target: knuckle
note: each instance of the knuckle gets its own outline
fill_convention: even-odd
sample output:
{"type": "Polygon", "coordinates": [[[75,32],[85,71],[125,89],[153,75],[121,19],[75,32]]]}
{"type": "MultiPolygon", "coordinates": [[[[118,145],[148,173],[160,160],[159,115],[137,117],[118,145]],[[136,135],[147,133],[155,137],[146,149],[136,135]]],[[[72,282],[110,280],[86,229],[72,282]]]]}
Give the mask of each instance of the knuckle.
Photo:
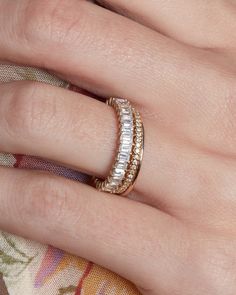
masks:
{"type": "Polygon", "coordinates": [[[46,126],[50,128],[50,123],[53,119],[55,115],[56,109],[55,105],[56,103],[53,97],[48,98],[46,89],[41,85],[43,84],[29,82],[25,83],[19,83],[17,87],[11,93],[5,107],[3,120],[4,125],[3,125],[8,134],[12,137],[19,136],[26,139],[29,138],[31,140],[44,134],[45,130],[47,130],[46,126]]]}
{"type": "Polygon", "coordinates": [[[230,117],[231,120],[232,118],[236,121],[235,115],[236,99],[236,78],[227,78],[225,84],[225,91],[226,95],[225,96],[224,103],[227,113],[229,113],[230,117]]]}
{"type": "Polygon", "coordinates": [[[236,119],[235,115],[236,101],[236,83],[235,79],[226,77],[227,78],[222,79],[222,83],[221,87],[223,90],[223,95],[219,98],[218,102],[218,110],[217,114],[218,122],[222,122],[220,124],[222,131],[223,137],[225,141],[230,143],[231,144],[235,144],[236,142],[236,138],[235,134],[236,130],[236,119]]]}
{"type": "Polygon", "coordinates": [[[206,245],[202,252],[197,254],[198,262],[198,272],[200,280],[204,283],[202,287],[207,290],[207,294],[218,295],[223,294],[227,295],[231,295],[235,294],[236,290],[235,279],[236,281],[236,258],[234,253],[235,245],[232,241],[220,241],[218,240],[213,243],[211,242],[206,245]]]}
{"type": "MultiPolygon", "coordinates": [[[[65,213],[68,209],[68,204],[70,204],[70,197],[69,190],[65,187],[57,176],[51,175],[48,173],[41,178],[38,173],[36,174],[29,174],[19,183],[19,187],[20,187],[18,196],[15,200],[15,204],[19,215],[19,218],[22,222],[25,225],[33,223],[44,222],[52,231],[57,226],[63,222],[64,217],[65,213]]],[[[46,172],[40,172],[44,174],[46,172]]]]}
{"type": "Polygon", "coordinates": [[[235,152],[234,147],[236,143],[236,119],[235,115],[236,99],[236,84],[235,77],[226,66],[219,65],[216,61],[214,65],[210,63],[210,65],[204,73],[206,78],[204,84],[205,82],[203,93],[204,100],[199,96],[201,100],[199,100],[201,106],[196,113],[202,118],[207,120],[207,128],[205,131],[208,137],[208,140],[213,148],[218,152],[235,156],[235,152]]]}
{"type": "Polygon", "coordinates": [[[68,1],[64,0],[52,1],[42,0],[44,1],[28,1],[27,0],[28,4],[24,10],[24,14],[21,19],[22,21],[20,35],[24,40],[32,46],[32,44],[39,46],[45,46],[45,42],[62,43],[69,39],[71,42],[75,36],[82,32],[81,28],[80,28],[83,23],[85,11],[83,8],[83,4],[75,1],[68,1]],[[75,9],[75,5],[78,5],[77,9],[75,9]]]}

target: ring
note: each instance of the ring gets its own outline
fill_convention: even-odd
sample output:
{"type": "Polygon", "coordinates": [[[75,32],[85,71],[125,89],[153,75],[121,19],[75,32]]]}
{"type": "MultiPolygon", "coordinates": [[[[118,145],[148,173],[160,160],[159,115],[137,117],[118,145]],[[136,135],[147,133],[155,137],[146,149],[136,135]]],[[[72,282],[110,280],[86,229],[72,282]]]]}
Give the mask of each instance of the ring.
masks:
{"type": "Polygon", "coordinates": [[[106,102],[107,104],[115,109],[119,123],[119,142],[117,154],[113,165],[107,178],[104,180],[98,178],[94,178],[94,183],[96,188],[101,191],[113,194],[123,195],[124,196],[131,192],[134,187],[134,185],[140,171],[144,150],[144,126],[140,114],[130,103],[127,99],[110,97],[106,102]]]}

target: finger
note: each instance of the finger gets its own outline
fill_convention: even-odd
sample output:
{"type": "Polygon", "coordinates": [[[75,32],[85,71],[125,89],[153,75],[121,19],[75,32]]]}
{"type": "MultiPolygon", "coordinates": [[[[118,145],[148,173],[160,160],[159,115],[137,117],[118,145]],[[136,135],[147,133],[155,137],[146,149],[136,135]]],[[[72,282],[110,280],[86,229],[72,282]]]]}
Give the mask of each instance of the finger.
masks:
{"type": "MultiPolygon", "coordinates": [[[[236,138],[233,136],[234,127],[232,119],[233,100],[231,99],[226,112],[222,112],[220,117],[224,123],[230,112],[230,120],[225,123],[232,127],[224,134],[219,118],[213,133],[204,127],[209,125],[208,116],[211,120],[211,126],[214,127],[217,112],[212,112],[211,106],[217,106],[217,110],[222,110],[221,105],[225,105],[225,98],[233,96],[235,85],[234,80],[227,79],[221,75],[227,69],[219,67],[219,62],[211,55],[198,51],[197,56],[186,47],[183,47],[149,31],[128,20],[119,21],[119,16],[110,17],[111,13],[90,4],[89,9],[86,3],[79,2],[82,8],[85,21],[90,13],[94,13],[85,30],[93,36],[103,36],[106,48],[113,49],[110,55],[109,49],[104,56],[104,50],[98,50],[99,46],[94,46],[79,42],[81,35],[74,26],[70,32],[70,37],[74,36],[74,43],[77,50],[67,51],[72,49],[68,40],[65,28],[61,28],[62,32],[57,28],[56,32],[61,32],[60,36],[66,36],[62,43],[57,39],[58,34],[54,34],[47,36],[47,30],[35,30],[36,28],[43,27],[46,19],[41,20],[42,15],[48,19],[52,12],[52,6],[46,7],[53,2],[46,2],[40,6],[39,2],[34,1],[34,11],[31,5],[30,13],[35,13],[33,20],[37,25],[29,26],[33,31],[32,35],[26,34],[28,38],[18,38],[24,41],[18,52],[12,42],[17,35],[17,29],[11,39],[7,38],[8,42],[0,45],[22,58],[35,60],[37,50],[40,50],[41,66],[49,55],[49,65],[54,63],[54,68],[68,71],[78,77],[78,69],[85,74],[92,84],[101,85],[105,82],[104,89],[108,90],[112,86],[117,87],[117,91],[109,91],[128,97],[134,97],[142,103],[143,97],[147,98],[144,105],[154,104],[155,108],[152,112],[159,125],[163,124],[169,128],[178,129],[179,134],[187,133],[191,140],[203,145],[209,149],[209,138],[214,141],[214,148],[217,144],[217,150],[235,153],[233,142],[236,138]],[[104,36],[108,33],[104,29],[103,21],[114,23],[114,18],[116,25],[108,32],[115,42],[114,46],[110,47],[110,43],[104,36]],[[123,32],[128,33],[125,38],[135,40],[132,44],[136,44],[133,48],[122,42],[120,38],[124,38],[123,32]],[[131,47],[136,54],[129,56],[129,60],[124,60],[131,47]],[[152,40],[147,49],[143,41],[150,40],[150,34],[152,40]],[[29,36],[34,40],[29,50],[28,46],[29,36]],[[129,24],[130,30],[124,30],[123,24],[129,24]],[[94,76],[99,67],[101,75],[94,76]],[[92,31],[91,20],[96,21],[92,31]],[[144,55],[140,54],[140,49],[145,48],[144,55]],[[36,38],[32,38],[41,33],[46,33],[36,38]],[[119,54],[114,56],[114,47],[119,54]],[[93,64],[92,60],[95,53],[97,54],[93,64]],[[45,6],[48,11],[41,13],[45,6]],[[35,44],[37,40],[41,40],[36,47],[35,44]],[[54,45],[52,47],[48,45],[51,41],[54,45]],[[125,52],[120,46],[124,44],[125,52]],[[193,115],[193,104],[196,108],[193,115]],[[44,47],[39,48],[42,41],[44,47]],[[116,71],[120,76],[113,75],[116,71]],[[142,70],[147,68],[147,73],[142,70]],[[140,82],[136,77],[141,77],[140,82]],[[46,37],[43,43],[42,37],[46,37]],[[220,96],[220,104],[217,103],[220,96]],[[78,49],[81,50],[78,56],[78,49]],[[52,35],[56,38],[52,40],[52,35]],[[26,50],[21,51],[22,47],[26,50]],[[122,82],[116,85],[118,81],[122,82]],[[146,55],[148,51],[148,59],[146,55]]],[[[67,25],[71,14],[82,10],[74,9],[74,2],[70,2],[69,6],[60,14],[60,10],[55,10],[67,25]]],[[[15,2],[6,1],[3,8],[14,11],[15,2]]],[[[21,17],[25,14],[22,9],[21,17]]],[[[97,44],[101,44],[99,38],[97,44]]],[[[16,17],[12,19],[23,19],[16,17]]],[[[6,9],[3,15],[7,14],[6,9]]],[[[149,136],[150,140],[154,136],[149,136]]]]}
{"type": "MultiPolygon", "coordinates": [[[[74,0],[69,2],[64,0],[60,0],[60,6],[52,1],[37,1],[30,2],[25,0],[16,2],[1,0],[0,7],[3,16],[0,21],[0,59],[13,61],[17,63],[23,63],[48,68],[64,75],[74,83],[95,93],[106,96],[112,96],[127,97],[138,103],[153,106],[154,102],[159,107],[161,102],[174,95],[184,96],[182,85],[187,85],[193,89],[197,89],[199,81],[191,81],[185,73],[190,71],[202,56],[202,52],[196,51],[167,38],[134,22],[88,2],[74,0]],[[12,14],[12,18],[5,17],[12,14]]],[[[196,76],[205,77],[211,73],[207,70],[196,72],[196,76]]]]}
{"type": "Polygon", "coordinates": [[[97,0],[97,2],[110,9],[137,21],[166,35],[177,40],[194,46],[206,48],[230,48],[235,47],[236,43],[235,38],[235,34],[229,34],[229,32],[236,32],[236,25],[235,18],[236,8],[235,4],[230,1],[217,1],[193,0],[187,1],[183,0],[173,1],[156,1],[134,0],[130,1],[122,0],[97,0]]]}
{"type": "Polygon", "coordinates": [[[194,49],[181,45],[127,19],[84,1],[61,1],[59,6],[50,1],[34,1],[29,3],[25,0],[16,3],[11,1],[1,0],[0,7],[3,15],[15,15],[12,19],[3,17],[0,21],[0,37],[4,41],[0,43],[0,55],[20,63],[36,64],[41,67],[47,67],[68,77],[73,82],[87,89],[100,95],[126,97],[145,107],[144,112],[158,120],[159,124],[173,130],[175,134],[179,131],[186,134],[193,141],[207,148],[211,147],[214,151],[235,154],[235,121],[232,116],[233,99],[235,91],[235,83],[234,79],[235,67],[219,55],[208,51],[194,49]],[[222,145],[222,137],[227,141],[222,145]],[[228,128],[226,133],[222,125],[228,128]],[[210,126],[208,130],[205,126],[210,126]]]}
{"type": "Polygon", "coordinates": [[[173,284],[178,274],[177,270],[183,262],[184,248],[188,246],[182,242],[186,237],[186,233],[180,224],[169,216],[162,213],[151,207],[119,197],[97,192],[91,187],[44,173],[23,171],[17,171],[12,169],[0,168],[0,185],[1,189],[0,198],[1,205],[0,210],[0,226],[3,230],[63,249],[101,265],[117,273],[144,288],[151,288],[154,283],[160,288],[164,287],[169,279],[173,279],[173,284]]]}
{"type": "Polygon", "coordinates": [[[140,181],[150,184],[145,189],[141,195],[137,194],[140,190],[135,191],[129,195],[131,199],[149,204],[183,221],[199,225],[204,227],[208,226],[217,230],[230,230],[234,231],[236,222],[235,212],[236,208],[235,193],[236,195],[236,167],[234,159],[229,157],[227,158],[200,147],[199,148],[181,139],[177,139],[170,134],[162,130],[158,130],[158,135],[146,138],[146,153],[148,169],[141,169],[140,181]],[[150,158],[148,151],[154,149],[156,153],[150,158]]]}
{"type": "Polygon", "coordinates": [[[4,15],[15,15],[12,19],[18,23],[10,22],[10,18],[1,18],[0,33],[1,39],[6,41],[0,43],[0,55],[13,59],[18,62],[30,64],[35,63],[41,67],[48,67],[66,76],[73,82],[91,91],[107,96],[127,97],[145,107],[144,112],[158,120],[158,124],[163,125],[169,129],[174,129],[174,133],[184,134],[199,145],[210,147],[218,152],[235,154],[235,120],[232,111],[234,104],[235,82],[235,67],[219,55],[206,51],[193,49],[177,43],[134,22],[87,2],[81,1],[61,1],[59,6],[51,1],[17,2],[0,0],[0,7],[4,15]],[[20,46],[15,46],[19,42],[20,46]]]}
{"type": "MultiPolygon", "coordinates": [[[[80,94],[60,88],[40,83],[30,82],[13,82],[0,85],[1,98],[0,103],[0,150],[8,153],[34,155],[56,161],[78,170],[101,177],[106,177],[114,160],[117,148],[118,132],[118,123],[114,110],[105,104],[80,94]]],[[[162,198],[166,198],[164,191],[170,170],[167,163],[170,155],[164,152],[163,145],[168,146],[165,135],[159,130],[158,139],[155,135],[156,130],[150,121],[145,119],[145,152],[141,170],[134,189],[141,194],[140,201],[155,205],[162,203],[162,198]],[[157,174],[157,179],[152,176],[157,174]],[[159,196],[158,192],[162,192],[159,196]]],[[[177,189],[173,188],[172,194],[177,189]]]]}
{"type": "Polygon", "coordinates": [[[58,161],[63,161],[65,164],[78,167],[84,172],[100,174],[106,174],[109,169],[111,160],[116,149],[116,143],[118,135],[118,129],[116,115],[112,108],[101,102],[78,93],[45,84],[34,82],[12,82],[0,85],[1,93],[0,109],[1,117],[1,132],[2,140],[0,144],[0,149],[7,152],[41,156],[58,161]]]}
{"type": "MultiPolygon", "coordinates": [[[[117,118],[112,108],[103,103],[79,94],[63,89],[39,83],[25,82],[15,82],[0,85],[1,98],[0,103],[0,151],[38,156],[59,162],[74,169],[86,172],[91,175],[106,177],[113,163],[117,148],[118,130],[117,118]]],[[[159,208],[175,216],[182,217],[187,215],[192,216],[191,209],[195,209],[199,216],[208,216],[210,211],[215,208],[205,197],[207,193],[215,196],[214,202],[222,196],[229,195],[226,189],[224,195],[213,182],[222,183],[226,175],[229,180],[229,174],[234,181],[235,169],[233,160],[230,167],[222,163],[222,157],[201,148],[197,148],[185,141],[177,139],[165,130],[158,128],[158,136],[156,123],[145,119],[145,148],[143,161],[140,173],[135,186],[135,194],[130,197],[134,199],[159,208]],[[205,182],[212,183],[210,187],[205,188],[205,182]],[[206,210],[201,210],[203,202],[206,210]]]]}
{"type": "Polygon", "coordinates": [[[235,155],[235,117],[233,112],[234,106],[235,80],[234,75],[235,69],[221,57],[208,51],[194,49],[181,45],[127,19],[83,1],[61,1],[60,6],[56,6],[50,1],[35,1],[28,5],[26,10],[25,0],[15,3],[15,2],[0,0],[0,6],[4,15],[16,15],[12,19],[18,23],[10,23],[8,18],[2,17],[3,23],[0,27],[0,33],[4,42],[0,43],[0,54],[19,62],[36,63],[40,66],[47,66],[59,72],[68,74],[74,82],[106,96],[113,95],[129,98],[145,107],[143,113],[147,111],[147,116],[153,117],[159,125],[164,127],[180,137],[186,134],[191,142],[203,147],[225,155],[235,155]],[[16,41],[21,45],[18,49],[15,45],[16,41]],[[10,30],[1,30],[7,26],[10,30]]]}
{"type": "MultiPolygon", "coordinates": [[[[113,108],[101,102],[78,93],[45,84],[33,82],[13,82],[0,85],[1,98],[0,103],[0,133],[1,137],[0,146],[0,150],[8,153],[34,155],[59,162],[65,165],[84,172],[104,178],[108,175],[115,158],[117,152],[119,136],[119,125],[115,112],[113,108]]],[[[138,178],[136,184],[135,189],[144,193],[150,178],[144,176],[147,172],[155,154],[155,147],[151,146],[147,150],[147,155],[143,162],[142,172],[138,178]]],[[[151,138],[150,134],[151,128],[147,129],[146,138],[151,138]]],[[[151,124],[148,120],[146,124],[147,128],[151,124]]]]}

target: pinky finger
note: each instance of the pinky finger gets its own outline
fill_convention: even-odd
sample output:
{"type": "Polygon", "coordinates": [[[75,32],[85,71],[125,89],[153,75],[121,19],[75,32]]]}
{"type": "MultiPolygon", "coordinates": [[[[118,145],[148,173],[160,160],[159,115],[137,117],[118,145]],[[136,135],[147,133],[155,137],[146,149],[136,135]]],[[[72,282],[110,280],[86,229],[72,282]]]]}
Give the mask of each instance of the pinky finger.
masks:
{"type": "Polygon", "coordinates": [[[181,246],[184,229],[170,216],[160,212],[154,208],[131,200],[98,192],[92,187],[43,172],[10,169],[1,167],[0,172],[0,205],[0,229],[46,244],[50,244],[94,262],[111,270],[131,281],[141,288],[146,289],[153,288],[150,286],[158,285],[161,291],[166,288],[165,284],[177,274],[179,266],[182,262],[181,255],[176,255],[181,246]]]}

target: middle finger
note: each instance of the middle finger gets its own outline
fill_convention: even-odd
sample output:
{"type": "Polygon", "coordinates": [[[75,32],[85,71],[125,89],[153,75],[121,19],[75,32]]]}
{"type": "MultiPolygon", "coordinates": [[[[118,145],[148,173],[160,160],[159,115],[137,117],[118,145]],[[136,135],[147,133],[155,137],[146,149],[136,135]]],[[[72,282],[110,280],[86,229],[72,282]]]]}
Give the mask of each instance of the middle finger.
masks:
{"type": "MultiPolygon", "coordinates": [[[[24,63],[36,66],[45,67],[58,72],[62,75],[69,77],[72,81],[95,92],[107,96],[127,97],[141,104],[155,106],[158,110],[172,103],[172,99],[178,92],[179,98],[186,94],[182,86],[187,85],[195,90],[199,83],[187,76],[202,56],[202,52],[174,41],[133,21],[90,3],[83,1],[69,1],[61,0],[60,4],[50,1],[22,1],[10,2],[6,0],[0,0],[0,8],[3,16],[12,15],[11,19],[4,17],[0,18],[0,60],[9,60],[13,62],[24,63]],[[149,99],[144,100],[144,96],[149,99]]],[[[196,75],[207,77],[210,73],[196,68],[196,75]]]]}

